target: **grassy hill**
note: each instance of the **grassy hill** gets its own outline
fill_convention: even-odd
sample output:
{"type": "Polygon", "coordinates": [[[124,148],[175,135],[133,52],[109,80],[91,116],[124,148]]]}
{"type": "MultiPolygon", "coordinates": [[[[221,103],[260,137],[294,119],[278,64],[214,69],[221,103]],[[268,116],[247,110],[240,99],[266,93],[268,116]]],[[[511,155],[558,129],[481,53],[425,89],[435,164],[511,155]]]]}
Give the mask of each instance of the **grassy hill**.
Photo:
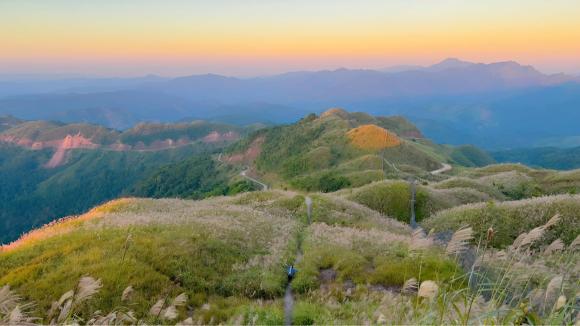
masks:
{"type": "Polygon", "coordinates": [[[497,164],[480,168],[463,170],[458,172],[458,176],[462,176],[470,178],[476,182],[485,186],[494,188],[502,193],[509,198],[514,199],[519,199],[539,196],[543,195],[566,194],[564,193],[574,194],[580,191],[580,170],[559,171],[540,169],[535,169],[519,164],[497,164]]]}
{"type": "MultiPolygon", "coordinates": [[[[515,203],[524,203],[528,200],[541,200],[552,196],[577,194],[580,189],[580,174],[577,170],[571,171],[537,170],[522,165],[499,164],[478,168],[466,168],[458,167],[450,172],[456,176],[445,176],[439,181],[434,180],[418,182],[416,186],[416,219],[420,221],[435,215],[439,216],[440,211],[467,204],[472,204],[476,207],[483,207],[487,212],[486,203],[511,201],[515,203]]],[[[383,180],[373,182],[361,187],[340,190],[336,194],[393,217],[408,224],[410,217],[411,187],[407,180],[383,180]]],[[[467,210],[467,215],[472,214],[474,219],[480,218],[476,213],[467,210]]],[[[580,218],[570,209],[564,209],[575,218],[580,218]]],[[[433,228],[438,229],[437,223],[428,224],[429,229],[433,228]]],[[[458,228],[463,224],[459,223],[451,224],[452,228],[458,228]]],[[[522,230],[515,228],[512,233],[517,233],[522,230]]],[[[471,224],[468,220],[464,224],[471,224]]]]}
{"type": "MultiPolygon", "coordinates": [[[[44,323],[257,324],[283,324],[288,316],[297,324],[573,324],[580,271],[579,204],[580,175],[575,171],[539,170],[516,164],[497,164],[475,167],[492,162],[488,155],[471,146],[455,147],[433,144],[402,118],[380,118],[333,108],[320,116],[310,115],[295,124],[259,129],[224,149],[225,144],[201,142],[161,151],[112,151],[101,149],[74,149],[66,165],[46,170],[41,164],[52,154],[50,149],[34,150],[4,145],[0,171],[10,187],[1,188],[3,214],[29,213],[29,219],[3,218],[5,230],[27,230],[73,208],[73,214],[84,212],[92,205],[126,195],[81,214],[35,229],[0,250],[0,323],[40,322],[44,323]],[[417,180],[416,209],[418,223],[428,232],[408,227],[411,193],[408,176],[417,180]],[[280,189],[242,193],[257,187],[238,173],[248,165],[248,173],[280,189]],[[285,269],[293,263],[299,272],[290,284],[286,278],[285,269]],[[445,164],[453,164],[453,169],[437,176],[431,173],[445,164]],[[306,197],[312,202],[311,216],[307,215],[306,197]],[[291,188],[312,193],[289,191],[279,188],[291,188]],[[166,198],[158,199],[135,198],[131,196],[166,198]]],[[[158,137],[169,137],[182,127],[168,130],[164,125],[147,125],[133,129],[142,143],[158,137]]]]}
{"type": "Polygon", "coordinates": [[[506,267],[507,261],[495,258],[497,251],[481,247],[477,257],[488,257],[476,267],[486,279],[472,278],[460,256],[472,239],[469,230],[459,230],[450,244],[441,244],[432,237],[412,231],[403,224],[335,194],[317,194],[312,196],[312,218],[307,217],[304,195],[282,191],[261,191],[230,197],[221,197],[197,201],[169,199],[120,199],[98,207],[81,216],[63,220],[33,232],[0,251],[0,284],[5,310],[0,311],[0,320],[13,320],[7,313],[20,304],[18,320],[22,322],[34,317],[43,323],[104,322],[123,320],[128,323],[154,323],[173,324],[177,322],[211,324],[283,324],[284,320],[285,267],[295,261],[299,271],[291,286],[296,295],[291,317],[296,324],[362,324],[487,323],[506,324],[532,319],[541,324],[563,323],[574,309],[571,302],[556,303],[560,294],[573,298],[578,285],[573,280],[579,273],[572,269],[564,280],[554,279],[559,267],[549,262],[560,261],[565,267],[578,262],[578,255],[567,249],[546,254],[519,255],[506,267]],[[519,269],[523,259],[531,260],[540,269],[534,273],[519,269]],[[511,269],[516,269],[520,280],[534,279],[525,286],[512,279],[511,269]],[[542,299],[537,302],[538,290],[542,299]]]}
{"type": "MultiPolygon", "coordinates": [[[[365,287],[369,276],[374,279],[373,283],[401,287],[405,279],[390,276],[407,269],[409,276],[422,277],[409,267],[419,258],[409,255],[411,236],[409,229],[365,208],[337,198],[320,195],[313,198],[315,205],[311,225],[307,223],[303,196],[292,193],[274,191],[200,201],[122,199],[97,208],[84,215],[49,226],[29,235],[0,253],[1,285],[10,284],[14,290],[37,303],[31,314],[45,317],[53,301],[67,291],[75,288],[77,280],[86,274],[99,279],[103,286],[93,300],[78,305],[75,318],[89,319],[96,310],[106,312],[123,307],[132,311],[137,318],[150,322],[171,322],[164,317],[149,314],[149,310],[159,299],[172,298],[184,292],[187,296],[187,306],[195,307],[192,319],[207,323],[233,322],[241,318],[246,323],[257,317],[256,323],[282,323],[282,297],[285,288],[284,266],[294,261],[299,243],[303,242],[304,259],[296,266],[303,272],[293,285],[300,294],[321,287],[318,277],[320,268],[334,268],[341,281],[365,287]],[[129,302],[121,299],[123,290],[130,284],[134,290],[129,302]],[[366,247],[353,248],[346,252],[349,243],[367,239],[366,247]],[[407,256],[405,262],[390,267],[388,263],[401,255],[407,256]],[[376,265],[378,271],[361,274],[357,270],[367,265],[371,267],[376,265]],[[41,274],[37,273],[39,266],[35,262],[41,255],[44,261],[41,274]],[[344,233],[339,239],[333,236],[336,231],[344,233]],[[338,240],[337,246],[328,247],[329,243],[338,240]]],[[[451,280],[454,269],[453,260],[444,258],[425,262],[423,277],[451,280]]],[[[183,320],[190,314],[189,308],[178,308],[178,317],[183,320]]],[[[434,247],[425,249],[434,258],[441,255],[441,251],[434,247]]]]}
{"type": "MultiPolygon", "coordinates": [[[[409,223],[410,219],[411,185],[406,181],[402,181],[387,180],[372,183],[359,188],[344,190],[337,193],[344,197],[373,209],[387,215],[391,216],[404,223],[409,223]]],[[[416,220],[420,221],[441,210],[469,203],[485,202],[494,199],[489,194],[470,187],[454,188],[444,189],[433,186],[421,185],[416,185],[416,220]]]]}
{"type": "Polygon", "coordinates": [[[479,237],[485,237],[486,231],[492,226],[496,234],[493,245],[503,248],[513,243],[516,238],[522,233],[543,225],[555,215],[560,215],[561,222],[545,232],[544,241],[548,244],[557,239],[561,240],[566,244],[572,243],[580,233],[580,195],[558,195],[530,199],[497,203],[479,203],[460,206],[439,212],[423,222],[423,226],[427,229],[433,229],[437,232],[452,231],[463,225],[470,225],[479,237]]]}
{"type": "Polygon", "coordinates": [[[350,113],[340,109],[331,109],[318,116],[311,114],[295,124],[262,129],[230,148],[228,153],[231,158],[241,156],[253,150],[254,154],[251,160],[244,162],[254,166],[256,173],[268,182],[278,186],[311,191],[316,190],[327,192],[350,186],[358,186],[386,178],[396,179],[414,176],[425,178],[432,178],[429,172],[440,168],[443,163],[462,164],[468,166],[478,166],[494,162],[485,153],[473,147],[461,147],[457,148],[435,144],[423,138],[419,130],[402,117],[374,117],[364,113],[350,113]]]}

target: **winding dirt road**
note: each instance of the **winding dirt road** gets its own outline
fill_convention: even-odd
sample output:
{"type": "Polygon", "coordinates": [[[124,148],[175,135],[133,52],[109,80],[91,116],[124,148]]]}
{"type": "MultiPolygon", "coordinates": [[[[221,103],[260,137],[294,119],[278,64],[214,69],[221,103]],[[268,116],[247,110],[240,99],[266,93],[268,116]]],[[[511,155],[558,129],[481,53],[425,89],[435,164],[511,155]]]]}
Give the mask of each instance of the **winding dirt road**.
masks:
{"type": "Polygon", "coordinates": [[[452,168],[452,166],[448,164],[444,163],[442,163],[442,168],[429,172],[433,175],[437,175],[451,170],[452,168]]]}
{"type": "Polygon", "coordinates": [[[264,183],[263,183],[260,181],[247,175],[249,168],[246,168],[246,169],[240,172],[240,175],[245,178],[261,186],[263,191],[264,191],[268,190],[269,186],[264,183]]]}

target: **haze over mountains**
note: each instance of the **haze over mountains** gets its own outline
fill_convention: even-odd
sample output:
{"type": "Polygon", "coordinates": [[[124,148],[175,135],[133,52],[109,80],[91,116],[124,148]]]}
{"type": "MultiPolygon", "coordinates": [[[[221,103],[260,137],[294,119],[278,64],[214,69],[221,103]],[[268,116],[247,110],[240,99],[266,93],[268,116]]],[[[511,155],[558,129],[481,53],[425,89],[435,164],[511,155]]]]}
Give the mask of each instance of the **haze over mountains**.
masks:
{"type": "Polygon", "coordinates": [[[512,62],[485,64],[467,62],[456,59],[448,59],[428,67],[406,66],[380,70],[361,70],[339,69],[330,71],[294,72],[271,76],[248,78],[237,78],[210,74],[171,78],[152,76],[125,79],[121,78],[92,79],[84,78],[53,80],[24,80],[0,82],[0,115],[12,115],[19,118],[57,120],[65,122],[91,122],[123,130],[143,121],[170,122],[198,118],[238,124],[293,122],[309,112],[321,112],[328,107],[339,106],[354,110],[383,115],[396,114],[403,115],[415,122],[427,135],[438,142],[456,144],[471,143],[490,149],[556,145],[579,145],[580,132],[574,122],[580,120],[580,78],[562,74],[546,75],[531,67],[512,62]]]}

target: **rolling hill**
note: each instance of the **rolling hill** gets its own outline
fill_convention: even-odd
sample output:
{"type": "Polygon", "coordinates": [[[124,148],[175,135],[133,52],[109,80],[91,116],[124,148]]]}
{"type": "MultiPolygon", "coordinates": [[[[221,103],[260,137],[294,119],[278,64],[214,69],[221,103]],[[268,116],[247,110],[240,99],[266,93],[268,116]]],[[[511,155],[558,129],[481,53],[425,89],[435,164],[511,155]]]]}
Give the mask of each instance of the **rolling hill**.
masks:
{"type": "Polygon", "coordinates": [[[472,146],[437,145],[425,138],[415,126],[401,117],[379,117],[333,108],[318,116],[311,113],[295,124],[245,130],[236,129],[243,138],[204,143],[203,138],[216,136],[206,129],[210,124],[198,122],[175,125],[142,125],[124,132],[88,125],[70,125],[48,122],[17,122],[6,132],[14,142],[3,145],[0,170],[11,188],[1,188],[2,202],[15,205],[3,211],[30,219],[3,218],[9,239],[19,227],[23,231],[50,220],[51,213],[72,210],[81,215],[66,217],[24,234],[17,240],[0,248],[0,323],[40,323],[269,324],[293,323],[298,324],[516,324],[533,320],[538,324],[573,323],[575,316],[580,241],[578,199],[574,193],[580,189],[579,171],[539,170],[516,164],[483,165],[494,162],[486,153],[472,146]],[[45,164],[54,154],[54,147],[30,144],[47,144],[73,132],[90,142],[94,148],[74,148],[63,165],[48,168],[45,164]],[[410,177],[417,179],[415,209],[421,228],[414,230],[408,225],[411,199],[410,177]],[[134,147],[187,136],[189,144],[160,150],[134,147]],[[244,178],[248,173],[278,189],[248,192],[257,188],[244,178]],[[294,278],[287,278],[285,270],[293,264],[298,271],[294,278]],[[88,210],[89,206],[118,197],[123,197],[88,210]],[[445,164],[453,168],[435,174],[445,164]]]}
{"type": "MultiPolygon", "coordinates": [[[[107,203],[79,216],[66,219],[32,232],[0,251],[0,283],[5,309],[0,314],[3,321],[58,323],[84,322],[102,324],[120,320],[124,323],[191,324],[282,324],[287,319],[296,324],[363,323],[423,324],[428,323],[514,323],[531,318],[541,323],[551,324],[572,318],[573,306],[566,297],[574,298],[578,269],[568,269],[569,277],[561,278],[558,261],[569,267],[579,259],[574,247],[543,246],[532,250],[527,244],[503,251],[481,247],[472,260],[464,260],[473,238],[471,229],[458,229],[448,243],[412,230],[407,226],[353,202],[330,194],[316,194],[311,197],[312,215],[308,216],[304,195],[285,191],[263,191],[235,196],[194,201],[170,199],[159,200],[126,198],[107,203]],[[299,271],[289,284],[285,276],[285,267],[294,263],[299,271]],[[524,257],[517,250],[529,250],[524,257]],[[533,272],[528,269],[531,263],[536,267],[533,272]]],[[[552,220],[541,227],[548,229],[559,222],[552,220]]]]}
{"type": "Polygon", "coordinates": [[[350,113],[342,109],[329,109],[319,116],[309,115],[295,124],[262,129],[229,148],[227,154],[224,158],[226,162],[249,165],[266,182],[278,186],[311,191],[318,190],[327,192],[350,186],[358,186],[387,177],[392,178],[401,178],[413,176],[432,179],[430,172],[441,167],[443,163],[462,164],[466,166],[484,165],[494,162],[488,155],[475,148],[437,145],[426,139],[416,127],[402,117],[374,117],[361,112],[350,113]]]}

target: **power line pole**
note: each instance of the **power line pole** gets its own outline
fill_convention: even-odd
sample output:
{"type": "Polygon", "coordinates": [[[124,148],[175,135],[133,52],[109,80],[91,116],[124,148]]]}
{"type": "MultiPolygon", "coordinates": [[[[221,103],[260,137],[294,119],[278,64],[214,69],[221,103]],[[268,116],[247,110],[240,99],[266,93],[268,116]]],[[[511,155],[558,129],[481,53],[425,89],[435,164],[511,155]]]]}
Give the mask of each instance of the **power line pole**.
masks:
{"type": "Polygon", "coordinates": [[[416,191],[415,180],[411,177],[409,181],[410,185],[411,194],[410,207],[410,224],[412,228],[416,228],[417,227],[415,211],[416,195],[416,191]]]}

